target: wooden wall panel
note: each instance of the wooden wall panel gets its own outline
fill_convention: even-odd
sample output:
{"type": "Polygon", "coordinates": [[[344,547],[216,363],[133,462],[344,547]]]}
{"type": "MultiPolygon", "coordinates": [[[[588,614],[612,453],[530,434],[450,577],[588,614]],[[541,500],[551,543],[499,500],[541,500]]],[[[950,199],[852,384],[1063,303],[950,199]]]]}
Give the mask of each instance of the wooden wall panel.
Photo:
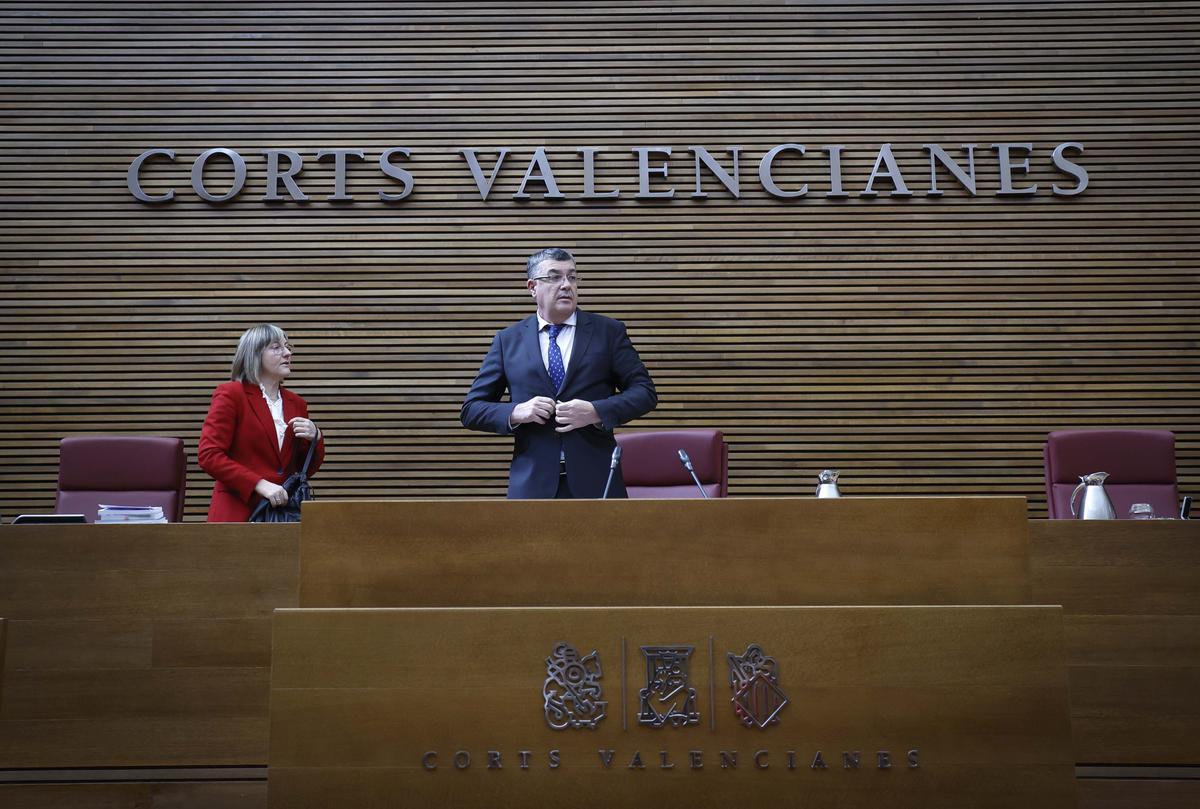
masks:
{"type": "Polygon", "coordinates": [[[1200,483],[1197,365],[1197,4],[1193,2],[750,4],[345,3],[26,4],[0,10],[0,515],[52,508],[59,438],[80,432],[159,433],[185,437],[190,458],[188,519],[202,519],[212,485],[194,463],[199,426],[242,328],[266,319],[288,327],[299,350],[292,387],[307,398],[330,443],[318,493],[339,498],[502,496],[510,442],[462,430],[457,409],[493,331],[531,311],[522,289],[522,257],[552,243],[578,252],[583,306],[624,319],[659,385],[661,406],[635,428],[722,427],[731,441],[731,495],[804,494],[822,467],[840,467],[846,494],[1012,494],[1029,496],[1032,516],[1045,514],[1040,449],[1049,429],[1122,425],[1176,430],[1183,489],[1200,483]],[[232,203],[212,207],[187,190],[188,165],[201,151],[218,146],[237,149],[250,163],[246,190],[232,203]],[[295,148],[304,158],[308,204],[263,202],[265,148],[295,148]],[[709,178],[706,201],[693,201],[689,145],[705,145],[728,166],[727,145],[744,146],[740,200],[709,178]],[[929,197],[928,162],[920,146],[933,141],[961,159],[960,144],[977,143],[978,197],[941,172],[942,198],[929,197]],[[147,168],[148,187],[178,186],[177,201],[157,208],[136,203],[124,185],[132,157],[156,145],[176,150],[179,162],[147,168]],[[996,141],[1033,142],[1031,199],[997,198],[996,141]],[[637,202],[635,146],[671,145],[672,202],[637,202]],[[801,201],[771,199],[756,182],[758,160],[774,144],[804,142],[810,154],[780,162],[782,184],[811,190],[801,201]],[[566,201],[511,199],[535,147],[547,146],[566,201]],[[380,203],[375,191],[390,188],[373,161],[388,146],[410,147],[415,193],[401,204],[380,203]],[[892,143],[913,198],[859,197],[882,142],[892,143]],[[1052,148],[1078,140],[1091,186],[1079,197],[1053,196],[1049,184],[1074,185],[1048,162],[1052,148]],[[485,203],[455,149],[513,149],[485,203]],[[348,169],[353,203],[329,203],[333,170],[317,150],[361,147],[370,159],[348,169]],[[581,202],[581,146],[600,146],[598,189],[622,188],[618,201],[581,202]],[[825,144],[843,144],[847,200],[829,200],[825,144]]]}

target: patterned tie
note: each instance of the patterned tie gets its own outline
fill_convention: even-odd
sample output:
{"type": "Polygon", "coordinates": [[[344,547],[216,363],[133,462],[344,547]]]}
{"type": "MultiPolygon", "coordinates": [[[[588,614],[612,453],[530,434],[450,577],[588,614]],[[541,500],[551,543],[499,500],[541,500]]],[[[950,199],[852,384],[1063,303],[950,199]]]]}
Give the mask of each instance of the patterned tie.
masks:
{"type": "Polygon", "coordinates": [[[555,339],[565,326],[563,325],[549,324],[548,367],[549,374],[555,386],[556,393],[561,390],[565,377],[565,369],[561,352],[555,339]]]}

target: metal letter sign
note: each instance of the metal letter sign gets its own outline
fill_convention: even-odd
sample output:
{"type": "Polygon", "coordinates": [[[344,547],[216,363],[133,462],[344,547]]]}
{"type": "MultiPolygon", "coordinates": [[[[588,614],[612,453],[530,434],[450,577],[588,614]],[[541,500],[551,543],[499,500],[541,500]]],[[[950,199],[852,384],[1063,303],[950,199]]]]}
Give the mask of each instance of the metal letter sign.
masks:
{"type": "Polygon", "coordinates": [[[647,686],[640,690],[640,709],[637,722],[654,727],[661,727],[667,724],[678,727],[699,723],[700,717],[696,707],[696,690],[689,685],[688,662],[694,646],[645,646],[641,647],[647,666],[647,686]]]}
{"type": "Polygon", "coordinates": [[[565,641],[556,644],[552,653],[546,660],[547,675],[543,688],[545,718],[550,727],[556,730],[571,728],[584,728],[595,729],[600,721],[605,718],[607,702],[600,699],[602,693],[598,681],[602,675],[601,665],[596,651],[581,660],[577,650],[565,641]]]}
{"type": "Polygon", "coordinates": [[[777,665],[774,659],[765,655],[758,644],[750,644],[742,656],[727,653],[734,714],[747,726],[761,728],[778,722],[778,714],[790,701],[778,685],[777,665]]]}
{"type": "MultiPolygon", "coordinates": [[[[938,187],[938,167],[948,171],[971,198],[981,193],[976,184],[975,143],[954,144],[966,155],[966,170],[938,143],[920,144],[929,157],[914,158],[917,145],[881,143],[866,183],[856,194],[844,190],[844,183],[853,182],[854,176],[843,176],[843,144],[829,144],[809,149],[805,144],[788,142],[771,147],[759,160],[758,177],[760,188],[770,199],[796,201],[809,195],[810,182],[822,186],[828,178],[824,199],[877,198],[874,182],[885,179],[892,186],[882,194],[897,198],[912,197],[904,172],[914,176],[928,162],[928,190],[917,189],[918,194],[935,199],[946,193],[938,187]],[[777,169],[789,181],[786,189],[772,173],[777,169]],[[790,170],[776,164],[791,163],[790,170]]],[[[636,178],[639,190],[633,199],[645,201],[676,199],[676,188],[668,185],[675,146],[649,145],[627,149],[586,146],[580,148],[536,146],[515,192],[510,199],[527,205],[537,196],[547,201],[620,199],[620,182],[636,178]],[[609,158],[608,190],[596,191],[597,154],[625,152],[636,155],[636,166],[609,158]],[[560,180],[569,173],[573,181],[581,172],[582,193],[560,191],[560,180]],[[531,183],[545,188],[539,196],[526,190],[531,183]]],[[[998,196],[1030,197],[1038,192],[1039,184],[1014,185],[1029,179],[1034,159],[1075,181],[1073,187],[1051,183],[1052,194],[1061,197],[1079,195],[1088,187],[1088,171],[1072,159],[1084,153],[1084,145],[1076,140],[1059,143],[1047,160],[1036,152],[1033,141],[992,143],[998,169],[998,196]]],[[[218,206],[241,195],[247,178],[247,158],[231,148],[217,147],[201,152],[191,166],[192,189],[200,199],[218,206]],[[222,194],[214,194],[204,185],[205,166],[218,155],[232,162],[233,184],[222,194]]],[[[256,158],[253,168],[265,168],[265,202],[306,202],[310,199],[299,184],[306,156],[289,148],[265,148],[261,153],[265,167],[256,158]],[[281,156],[287,159],[286,171],[280,165],[281,156]],[[280,182],[286,187],[286,193],[279,193],[280,182]]],[[[735,144],[724,147],[731,157],[730,172],[704,145],[689,145],[694,186],[690,199],[700,201],[709,197],[702,184],[706,173],[717,180],[732,199],[742,199],[745,191],[738,171],[747,148],[735,144]]],[[[516,180],[510,167],[507,178],[501,175],[506,158],[513,150],[507,147],[459,148],[482,202],[496,202],[493,191],[516,180]],[[490,172],[484,173],[479,154],[489,154],[490,172]]],[[[149,204],[178,201],[173,187],[154,195],[143,190],[141,174],[148,161],[174,163],[177,150],[162,147],[144,150],[132,160],[125,175],[128,188],[135,200],[149,204]]],[[[367,160],[367,149],[317,147],[314,161],[334,158],[332,192],[324,197],[325,201],[353,203],[347,159],[367,160]]],[[[402,184],[399,194],[375,188],[378,201],[393,203],[412,197],[417,181],[413,173],[395,164],[394,155],[410,158],[413,151],[406,147],[384,147],[378,158],[379,173],[402,184]]],[[[156,173],[172,170],[170,166],[155,165],[156,173]]],[[[683,161],[676,157],[675,171],[681,170],[683,161]]]]}

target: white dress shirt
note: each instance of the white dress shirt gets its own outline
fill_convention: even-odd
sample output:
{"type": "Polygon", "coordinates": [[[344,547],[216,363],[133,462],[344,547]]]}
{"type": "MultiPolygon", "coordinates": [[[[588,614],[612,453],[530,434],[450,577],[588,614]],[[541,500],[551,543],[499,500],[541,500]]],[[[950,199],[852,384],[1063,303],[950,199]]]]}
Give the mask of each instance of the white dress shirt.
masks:
{"type": "MultiPolygon", "coordinates": [[[[564,377],[569,369],[569,364],[574,340],[577,312],[573,312],[563,323],[555,341],[559,348],[563,363],[564,377]]],[[[550,341],[549,330],[550,322],[542,318],[539,313],[538,317],[539,329],[539,343],[544,367],[549,371],[549,349],[550,341]]],[[[565,463],[565,452],[560,449],[560,463],[565,463]]]]}
{"type": "MultiPolygon", "coordinates": [[[[573,312],[569,318],[562,324],[562,328],[557,336],[556,342],[559,347],[563,362],[564,373],[568,370],[573,346],[576,322],[578,312],[573,312]]],[[[549,330],[550,322],[542,318],[539,313],[537,317],[539,328],[539,343],[544,367],[549,371],[549,330]]]]}
{"type": "Polygon", "coordinates": [[[265,387],[260,383],[259,387],[271,413],[277,435],[278,447],[281,451],[282,449],[285,434],[287,429],[287,424],[283,416],[283,411],[282,392],[280,391],[278,396],[273,402],[268,395],[265,387]]]}

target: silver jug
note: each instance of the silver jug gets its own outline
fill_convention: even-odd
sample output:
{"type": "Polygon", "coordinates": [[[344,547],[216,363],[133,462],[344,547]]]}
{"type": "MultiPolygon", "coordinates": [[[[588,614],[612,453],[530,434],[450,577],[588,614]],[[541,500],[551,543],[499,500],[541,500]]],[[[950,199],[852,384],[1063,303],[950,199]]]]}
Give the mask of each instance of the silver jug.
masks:
{"type": "Polygon", "coordinates": [[[1082,519],[1099,519],[1110,520],[1116,518],[1115,509],[1103,485],[1109,474],[1102,472],[1098,472],[1080,477],[1080,483],[1073,491],[1070,502],[1072,515],[1082,519]],[[1075,500],[1081,490],[1084,492],[1079,512],[1076,511],[1075,500]]]}
{"type": "Polygon", "coordinates": [[[836,498],[840,497],[840,492],[837,485],[837,481],[839,473],[838,470],[827,470],[821,472],[819,476],[819,483],[816,489],[816,496],[819,498],[836,498]]]}

